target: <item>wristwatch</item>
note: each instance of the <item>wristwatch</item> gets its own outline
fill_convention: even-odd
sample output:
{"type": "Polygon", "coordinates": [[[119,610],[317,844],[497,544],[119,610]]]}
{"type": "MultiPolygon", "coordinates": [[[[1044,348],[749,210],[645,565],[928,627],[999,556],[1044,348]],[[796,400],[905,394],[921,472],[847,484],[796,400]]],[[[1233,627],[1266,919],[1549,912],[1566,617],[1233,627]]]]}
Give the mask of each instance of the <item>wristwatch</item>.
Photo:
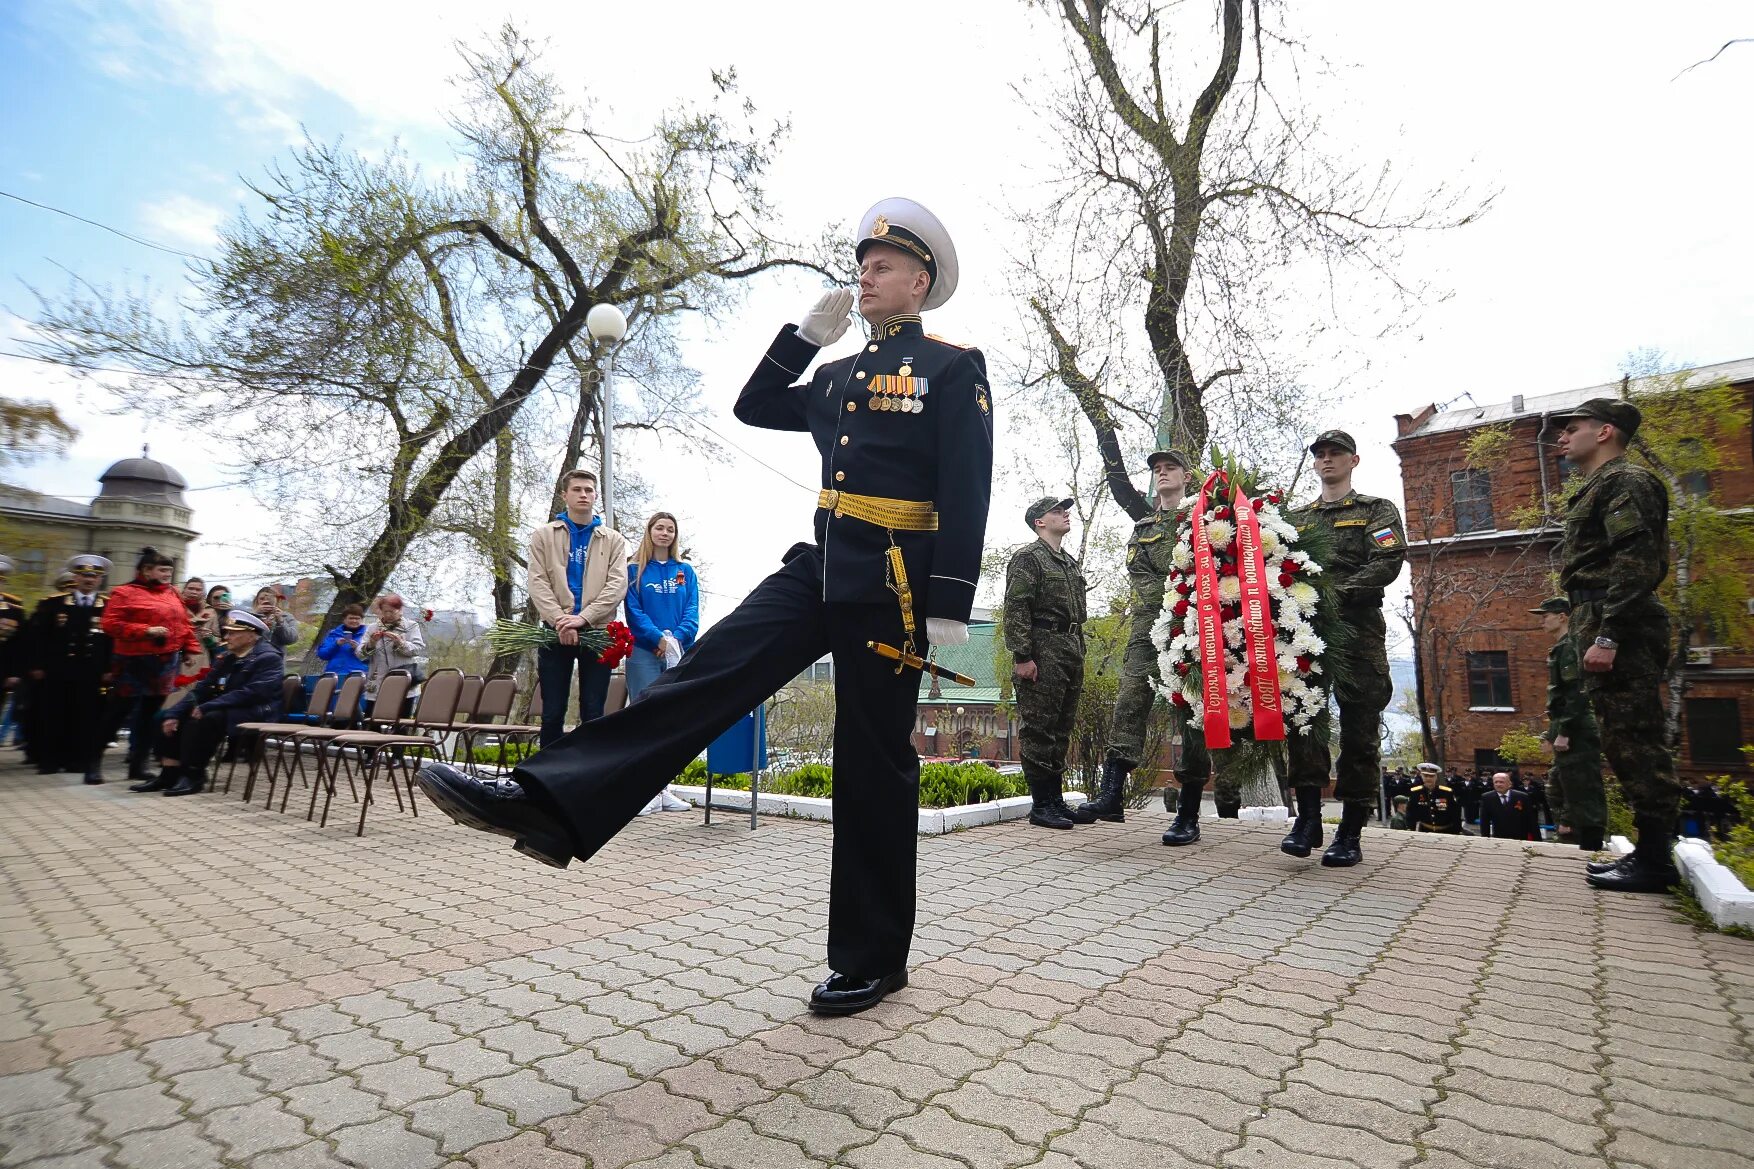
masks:
{"type": "Polygon", "coordinates": [[[1618,646],[1617,642],[1606,637],[1599,636],[1594,639],[1594,646],[1609,650],[1617,650],[1618,646]]]}

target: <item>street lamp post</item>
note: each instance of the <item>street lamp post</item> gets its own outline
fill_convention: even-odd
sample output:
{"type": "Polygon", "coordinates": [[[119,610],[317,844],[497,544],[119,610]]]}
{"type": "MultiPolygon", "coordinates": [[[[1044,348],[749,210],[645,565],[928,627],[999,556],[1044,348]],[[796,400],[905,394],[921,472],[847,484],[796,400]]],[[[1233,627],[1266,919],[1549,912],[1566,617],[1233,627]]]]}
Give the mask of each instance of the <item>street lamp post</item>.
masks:
{"type": "Polygon", "coordinates": [[[613,418],[611,393],[616,345],[625,337],[627,329],[626,316],[617,306],[600,302],[588,311],[585,322],[586,329],[595,340],[611,344],[601,385],[600,416],[602,427],[602,472],[599,490],[598,511],[607,527],[614,527],[613,502],[613,418]]]}

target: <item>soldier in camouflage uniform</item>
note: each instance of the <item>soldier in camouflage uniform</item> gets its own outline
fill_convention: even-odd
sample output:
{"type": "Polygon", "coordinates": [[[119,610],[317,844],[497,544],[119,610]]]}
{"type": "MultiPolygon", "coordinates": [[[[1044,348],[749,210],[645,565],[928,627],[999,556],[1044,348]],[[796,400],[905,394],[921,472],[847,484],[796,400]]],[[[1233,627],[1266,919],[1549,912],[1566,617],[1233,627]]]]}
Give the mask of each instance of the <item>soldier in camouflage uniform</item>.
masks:
{"type": "Polygon", "coordinates": [[[1530,612],[1542,616],[1542,630],[1557,637],[1548,655],[1549,682],[1547,692],[1548,729],[1542,737],[1554,754],[1553,763],[1548,773],[1547,798],[1555,823],[1569,826],[1579,847],[1591,851],[1602,848],[1608,812],[1601,770],[1601,745],[1598,729],[1592,712],[1577,649],[1569,629],[1570,602],[1565,597],[1553,597],[1530,612]]]}
{"type": "Polygon", "coordinates": [[[1570,602],[1572,635],[1582,654],[1583,678],[1600,731],[1602,749],[1632,811],[1639,834],[1635,850],[1619,861],[1590,866],[1589,883],[1599,888],[1638,892],[1661,891],[1680,879],[1670,856],[1683,789],[1664,743],[1664,711],[1659,689],[1671,649],[1669,615],[1655,594],[1667,571],[1669,493],[1656,475],[1627,461],[1624,453],[1642,418],[1632,403],[1598,397],[1551,421],[1562,430],[1556,446],[1586,477],[1567,506],[1560,583],[1570,602]]]}
{"type": "Polygon", "coordinates": [[[1064,802],[1062,784],[1070,738],[1083,683],[1086,586],[1078,561],[1060,546],[1070,529],[1073,500],[1048,497],[1031,504],[1024,517],[1037,538],[1013,555],[1007,569],[1004,615],[1005,646],[1012,654],[1022,762],[1033,802],[1029,821],[1042,828],[1068,829],[1096,818],[1084,806],[1073,812],[1064,802]]]}
{"type": "MultiPolygon", "coordinates": [[[[1386,625],[1382,609],[1383,590],[1397,578],[1405,559],[1405,536],[1401,518],[1392,501],[1360,494],[1351,488],[1352,472],[1359,462],[1354,439],[1345,431],[1332,430],[1319,435],[1309,447],[1322,488],[1318,498],[1289,514],[1300,533],[1325,528],[1333,550],[1321,567],[1337,589],[1341,620],[1352,634],[1344,652],[1331,648],[1326,656],[1339,711],[1340,754],[1334,768],[1336,798],[1343,803],[1342,821],[1321,861],[1327,867],[1345,867],[1360,863],[1360,831],[1375,809],[1379,782],[1381,715],[1394,693],[1386,655],[1386,625]]],[[[1329,716],[1318,717],[1310,734],[1289,733],[1289,783],[1296,791],[1297,818],[1281,846],[1287,854],[1304,857],[1322,843],[1321,790],[1329,778],[1329,716]]]]}

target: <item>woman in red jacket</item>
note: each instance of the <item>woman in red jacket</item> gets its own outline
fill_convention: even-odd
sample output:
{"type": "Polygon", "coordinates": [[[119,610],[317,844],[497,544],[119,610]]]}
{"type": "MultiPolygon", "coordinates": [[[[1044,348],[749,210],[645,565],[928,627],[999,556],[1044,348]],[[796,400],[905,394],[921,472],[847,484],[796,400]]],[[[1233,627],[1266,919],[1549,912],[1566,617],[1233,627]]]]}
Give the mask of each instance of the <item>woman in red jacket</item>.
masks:
{"type": "Polygon", "coordinates": [[[134,580],[115,589],[110,595],[99,624],[112,641],[110,689],[104,724],[85,775],[86,784],[102,784],[102,754],[125,720],[130,727],[128,757],[130,777],[147,781],[147,763],[155,732],[154,717],[173,687],[180,652],[199,653],[201,648],[180,595],[169,585],[175,562],[149,546],[141,551],[134,580]]]}

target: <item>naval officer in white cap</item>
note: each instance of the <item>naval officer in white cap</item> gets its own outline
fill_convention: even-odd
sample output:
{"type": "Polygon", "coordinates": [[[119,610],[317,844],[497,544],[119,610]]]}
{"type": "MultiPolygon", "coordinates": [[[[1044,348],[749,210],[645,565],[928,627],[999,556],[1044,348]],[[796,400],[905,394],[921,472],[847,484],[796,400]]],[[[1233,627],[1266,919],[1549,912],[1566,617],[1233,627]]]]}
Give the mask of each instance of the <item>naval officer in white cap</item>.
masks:
{"type": "Polygon", "coordinates": [[[964,642],[978,574],[990,492],[994,421],[991,389],[981,353],[926,336],[920,313],[946,303],[957,286],[957,259],[948,233],[933,213],[909,199],[885,199],[864,214],[857,241],[858,287],[827,292],[801,320],[782,327],[741,392],[734,413],[750,426],[810,433],[821,459],[813,542],[794,545],[781,566],[624,711],[581,726],[528,760],[507,780],[479,781],[441,763],[422,768],[421,783],[436,804],[463,824],[513,837],[519,850],[558,866],[593,855],[721,732],[829,652],[835,661],[834,842],[829,909],[828,976],[811,994],[812,1011],[845,1015],[870,1007],[906,984],[915,906],[918,759],[911,742],[921,675],[873,652],[870,642],[924,657],[930,645],[964,642]],[[854,302],[868,329],[853,354],[807,369],[848,331],[854,302]]]}

